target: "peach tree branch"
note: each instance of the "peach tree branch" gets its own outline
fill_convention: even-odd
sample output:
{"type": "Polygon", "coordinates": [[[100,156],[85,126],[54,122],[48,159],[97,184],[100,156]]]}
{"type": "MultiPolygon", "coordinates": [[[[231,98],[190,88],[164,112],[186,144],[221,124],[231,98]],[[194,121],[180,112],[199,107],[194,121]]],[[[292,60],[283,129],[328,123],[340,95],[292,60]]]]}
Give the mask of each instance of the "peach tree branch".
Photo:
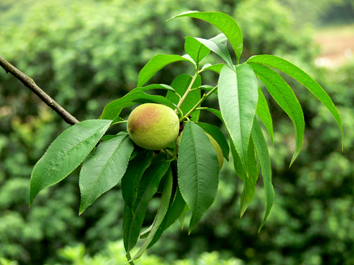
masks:
{"type": "Polygon", "coordinates": [[[0,66],[7,72],[5,73],[10,73],[19,80],[27,87],[38,96],[44,102],[61,116],[64,120],[66,122],[71,125],[73,125],[77,123],[79,123],[79,121],[67,111],[47,94],[34,82],[35,81],[23,73],[3,58],[0,55],[0,66]]]}

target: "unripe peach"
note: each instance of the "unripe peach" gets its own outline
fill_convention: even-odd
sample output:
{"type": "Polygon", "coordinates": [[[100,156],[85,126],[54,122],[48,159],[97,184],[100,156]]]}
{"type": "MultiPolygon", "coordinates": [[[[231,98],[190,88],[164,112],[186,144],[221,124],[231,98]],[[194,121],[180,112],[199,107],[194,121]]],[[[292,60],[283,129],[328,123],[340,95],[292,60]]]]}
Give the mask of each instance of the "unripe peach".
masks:
{"type": "Polygon", "coordinates": [[[174,142],[179,132],[179,119],[176,113],[170,108],[161,104],[147,103],[139,106],[132,111],[128,119],[127,129],[130,136],[134,143],[143,148],[150,150],[159,150],[167,147],[174,142]]]}

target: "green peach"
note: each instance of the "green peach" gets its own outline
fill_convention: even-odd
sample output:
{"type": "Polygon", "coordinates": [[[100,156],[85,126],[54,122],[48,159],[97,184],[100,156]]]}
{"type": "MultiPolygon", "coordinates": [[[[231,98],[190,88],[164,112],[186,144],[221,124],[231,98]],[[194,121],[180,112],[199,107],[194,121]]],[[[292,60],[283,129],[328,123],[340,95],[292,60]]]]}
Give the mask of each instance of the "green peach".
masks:
{"type": "Polygon", "coordinates": [[[150,150],[159,150],[167,147],[174,142],[179,132],[179,119],[176,113],[170,108],[162,104],[150,103],[139,105],[139,106],[132,111],[128,119],[127,129],[130,136],[134,143],[143,148],[150,150]]]}

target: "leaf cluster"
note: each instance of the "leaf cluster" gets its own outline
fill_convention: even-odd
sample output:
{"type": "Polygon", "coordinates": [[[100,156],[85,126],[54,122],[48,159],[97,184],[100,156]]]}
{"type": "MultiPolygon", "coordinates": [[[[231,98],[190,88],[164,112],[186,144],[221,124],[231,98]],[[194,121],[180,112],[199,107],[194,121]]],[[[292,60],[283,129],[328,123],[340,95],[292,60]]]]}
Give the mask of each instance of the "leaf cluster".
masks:
{"type": "Polygon", "coordinates": [[[331,99],[321,86],[306,73],[293,64],[279,57],[271,55],[259,55],[251,57],[244,63],[239,63],[243,48],[243,36],[240,28],[233,18],[223,13],[188,11],[172,18],[190,17],[206,21],[218,28],[222,33],[212,38],[185,37],[185,56],[159,54],[153,57],[140,71],[136,88],[132,90],[124,96],[113,101],[105,107],[99,119],[83,121],[67,129],[53,142],[34,168],[31,178],[30,204],[40,191],[61,181],[82,163],[79,184],[81,194],[80,215],[103,194],[111,189],[121,181],[125,204],[123,220],[124,242],[128,262],[132,263],[157,241],[163,232],[178,219],[184,220],[187,212],[192,212],[189,224],[189,234],[214,202],[218,190],[219,174],[217,155],[206,133],[210,133],[221,146],[224,158],[228,159],[230,148],[236,173],[245,184],[241,197],[241,217],[253,199],[259,172],[262,172],[266,202],[266,208],[259,232],[263,226],[274,203],[271,162],[266,139],[261,129],[264,125],[273,142],[273,123],[265,96],[258,86],[259,81],[263,83],[269,93],[289,117],[294,125],[296,146],[291,165],[300,152],[303,141],[305,124],[302,108],[294,92],[278,71],[285,73],[299,82],[318,98],[331,113],[338,124],[343,137],[341,118],[331,99]],[[104,135],[111,126],[125,122],[121,114],[122,110],[135,104],[153,102],[163,104],[176,110],[179,116],[183,132],[178,152],[173,145],[157,154],[147,150],[136,147],[126,132],[122,131],[115,135],[104,135]],[[144,86],[157,72],[167,65],[178,61],[192,64],[195,70],[193,75],[183,74],[176,77],[171,84],[152,84],[144,86]],[[142,232],[145,216],[149,203],[154,196],[160,197],[160,204],[154,220],[150,227],[142,232]],[[216,115],[224,125],[227,131],[227,137],[216,127],[207,123],[199,123],[200,111],[209,111],[216,115]],[[216,86],[202,85],[202,75],[203,71],[213,71],[220,75],[216,86]],[[219,109],[203,107],[203,102],[214,93],[218,95],[219,109]],[[201,65],[201,61],[211,52],[220,57],[223,63],[201,65]],[[131,253],[139,238],[145,239],[138,251],[131,257],[131,253]],[[153,89],[168,90],[165,96],[147,93],[153,89]],[[235,55],[236,63],[231,55],[228,43],[235,55]]]}

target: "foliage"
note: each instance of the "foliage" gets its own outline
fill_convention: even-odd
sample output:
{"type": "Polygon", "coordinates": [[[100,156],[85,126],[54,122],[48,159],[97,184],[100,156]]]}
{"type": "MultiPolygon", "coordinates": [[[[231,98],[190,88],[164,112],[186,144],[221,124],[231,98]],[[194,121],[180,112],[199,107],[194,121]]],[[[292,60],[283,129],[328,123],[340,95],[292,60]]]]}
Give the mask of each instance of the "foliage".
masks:
{"type": "Polygon", "coordinates": [[[301,106],[289,85],[272,67],[290,76],[302,84],[324,104],[334,117],[343,135],[341,118],[331,99],[319,84],[300,68],[285,60],[273,55],[257,55],[250,58],[243,64],[238,64],[243,48],[243,38],[241,30],[235,20],[223,13],[188,11],[172,18],[190,17],[206,21],[218,28],[222,33],[210,39],[188,38],[185,44],[187,54],[183,56],[158,54],[154,56],[141,70],[138,77],[137,87],[128,93],[129,99],[124,100],[125,96],[108,104],[105,108],[99,120],[87,120],[74,125],[57,137],[33,169],[30,184],[30,206],[37,194],[42,190],[57,183],[65,178],[82,163],[79,183],[81,194],[80,214],[104,193],[113,188],[123,177],[122,186],[123,194],[129,194],[129,199],[124,195],[125,205],[123,219],[124,245],[128,262],[132,264],[143,255],[145,251],[156,243],[164,231],[182,215],[184,219],[184,209],[192,211],[189,226],[189,235],[214,201],[217,193],[219,178],[219,164],[217,154],[204,130],[198,124],[201,105],[212,93],[217,91],[220,109],[213,112],[220,112],[219,117],[227,130],[236,172],[245,184],[241,199],[242,215],[254,197],[254,191],[260,168],[262,173],[266,198],[266,210],[259,231],[263,226],[271,210],[274,199],[274,190],[271,179],[272,174],[270,158],[267,144],[260,126],[260,120],[265,125],[271,137],[273,137],[273,126],[266,100],[258,101],[259,94],[263,93],[258,87],[256,76],[265,86],[270,94],[284,111],[288,114],[295,127],[295,149],[290,166],[299,154],[303,141],[305,124],[301,106]],[[159,102],[173,108],[179,116],[183,133],[178,151],[173,145],[169,149],[172,154],[172,158],[166,155],[165,159],[157,162],[151,161],[151,153],[134,145],[126,132],[120,132],[102,143],[98,143],[103,134],[118,121],[125,119],[121,115],[123,108],[128,107],[137,102],[159,102]],[[158,71],[167,65],[179,61],[186,61],[195,66],[195,73],[189,77],[188,83],[176,86],[182,93],[175,92],[173,87],[159,84],[159,88],[172,90],[180,99],[174,103],[167,92],[165,97],[148,95],[143,92],[156,88],[153,86],[143,87],[158,71]],[[200,66],[200,61],[212,51],[223,59],[224,64],[217,64],[218,84],[205,93],[201,93],[202,87],[191,88],[199,76],[206,69],[216,67],[211,64],[200,66]],[[160,204],[153,222],[147,230],[142,232],[143,223],[149,202],[158,191],[162,184],[160,204]],[[130,254],[137,243],[139,237],[145,239],[139,250],[132,256],[130,254]],[[227,40],[231,45],[236,56],[235,66],[227,48],[227,40]],[[131,156],[135,148],[139,163],[132,162],[134,170],[128,170],[129,162],[137,158],[131,156]],[[192,89],[198,92],[196,99],[189,95],[192,89]],[[194,120],[192,115],[197,110],[194,120]],[[91,155],[85,160],[91,150],[91,155]]]}

